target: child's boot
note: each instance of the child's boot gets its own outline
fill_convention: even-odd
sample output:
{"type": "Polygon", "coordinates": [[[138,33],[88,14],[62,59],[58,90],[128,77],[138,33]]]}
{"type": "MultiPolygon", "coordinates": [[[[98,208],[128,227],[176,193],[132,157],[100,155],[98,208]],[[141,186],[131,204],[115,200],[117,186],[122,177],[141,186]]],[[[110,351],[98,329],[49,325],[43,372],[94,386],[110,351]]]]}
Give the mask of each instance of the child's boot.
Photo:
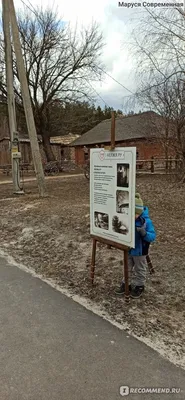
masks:
{"type": "MultiPolygon", "coordinates": [[[[125,293],[125,284],[123,281],[120,286],[121,287],[118,287],[115,291],[115,292],[117,295],[121,295],[125,293]]],[[[131,289],[131,285],[129,285],[129,292],[131,292],[132,288],[131,289]]]]}
{"type": "Polygon", "coordinates": [[[144,291],[144,285],[142,286],[136,286],[134,287],[136,288],[132,289],[131,294],[130,293],[131,298],[136,299],[140,298],[142,294],[144,291]]]}

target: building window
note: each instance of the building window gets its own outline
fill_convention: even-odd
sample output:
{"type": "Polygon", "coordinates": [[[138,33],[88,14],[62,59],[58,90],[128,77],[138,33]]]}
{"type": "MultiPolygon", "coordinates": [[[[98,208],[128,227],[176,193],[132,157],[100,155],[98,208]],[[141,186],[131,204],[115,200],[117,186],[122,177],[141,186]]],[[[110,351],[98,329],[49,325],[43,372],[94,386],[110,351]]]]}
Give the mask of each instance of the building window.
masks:
{"type": "Polygon", "coordinates": [[[84,146],[84,161],[88,161],[89,157],[89,152],[88,148],[84,146]]]}
{"type": "Polygon", "coordinates": [[[64,150],[65,149],[61,148],[61,157],[65,156],[64,155],[64,150]]]}
{"type": "Polygon", "coordinates": [[[87,151],[88,152],[84,152],[84,158],[86,162],[89,158],[89,152],[87,151]]]}

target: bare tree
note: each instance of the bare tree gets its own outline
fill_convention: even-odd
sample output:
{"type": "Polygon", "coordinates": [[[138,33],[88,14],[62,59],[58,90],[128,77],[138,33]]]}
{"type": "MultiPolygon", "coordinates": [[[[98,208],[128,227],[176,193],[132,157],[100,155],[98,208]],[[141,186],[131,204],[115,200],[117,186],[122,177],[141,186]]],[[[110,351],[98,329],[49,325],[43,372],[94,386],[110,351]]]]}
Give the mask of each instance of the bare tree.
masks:
{"type": "Polygon", "coordinates": [[[172,119],[173,98],[169,81],[163,83],[158,85],[158,80],[156,77],[155,83],[151,88],[150,85],[151,81],[147,84],[146,82],[140,86],[140,90],[136,96],[138,103],[145,106],[145,108],[156,112],[162,117],[160,121],[155,127],[156,131],[158,135],[158,139],[160,143],[164,149],[166,162],[166,169],[168,169],[168,159],[170,150],[170,143],[171,143],[170,139],[172,138],[174,125],[172,119]]]}
{"type": "MultiPolygon", "coordinates": [[[[141,17],[132,32],[132,39],[130,44],[132,51],[132,53],[137,60],[137,65],[138,77],[144,73],[148,79],[153,78],[153,74],[160,76],[160,80],[161,84],[165,82],[172,77],[176,75],[184,75],[185,45],[185,16],[181,9],[171,9],[150,11],[152,9],[147,9],[142,18],[141,17]]],[[[159,85],[159,78],[157,83],[159,85]]]]}
{"type": "Polygon", "coordinates": [[[159,140],[165,151],[165,157],[167,161],[166,168],[168,168],[168,161],[169,155],[173,153],[175,155],[183,161],[185,168],[185,96],[185,85],[183,81],[180,77],[174,76],[174,77],[161,84],[156,77],[152,82],[154,86],[150,87],[151,81],[141,86],[143,90],[139,91],[136,96],[139,103],[144,104],[146,108],[155,111],[162,117],[161,124],[159,124],[158,132],[159,140]]]}
{"type": "Polygon", "coordinates": [[[185,62],[185,17],[184,12],[180,9],[174,9],[151,11],[148,9],[135,27],[132,34],[132,44],[131,42],[132,54],[137,60],[137,78],[139,83],[136,97],[139,102],[147,108],[158,112],[164,119],[164,133],[165,152],[168,159],[169,146],[173,144],[173,150],[182,158],[185,170],[185,97],[185,70],[184,66],[185,62]],[[171,125],[173,125],[173,131],[170,135],[173,135],[173,140],[169,140],[169,130],[171,125]]]}
{"type": "MultiPolygon", "coordinates": [[[[103,40],[102,35],[97,24],[93,23],[87,28],[83,28],[79,31],[77,26],[73,31],[69,24],[57,19],[57,14],[51,10],[42,11],[42,9],[38,9],[36,14],[31,15],[25,10],[19,17],[19,27],[24,58],[35,120],[38,134],[42,135],[44,149],[49,162],[55,159],[51,149],[50,142],[50,136],[53,131],[53,106],[55,106],[57,101],[64,105],[67,102],[81,100],[92,97],[92,89],[89,85],[89,81],[101,80],[103,70],[99,68],[101,64],[100,58],[103,46],[103,40]]],[[[15,60],[13,66],[15,81],[16,104],[20,112],[22,110],[22,102],[19,79],[15,60]]],[[[4,49],[3,41],[1,41],[0,54],[0,69],[1,73],[0,88],[2,94],[6,97],[6,92],[4,74],[4,65],[2,56],[4,49]]]]}

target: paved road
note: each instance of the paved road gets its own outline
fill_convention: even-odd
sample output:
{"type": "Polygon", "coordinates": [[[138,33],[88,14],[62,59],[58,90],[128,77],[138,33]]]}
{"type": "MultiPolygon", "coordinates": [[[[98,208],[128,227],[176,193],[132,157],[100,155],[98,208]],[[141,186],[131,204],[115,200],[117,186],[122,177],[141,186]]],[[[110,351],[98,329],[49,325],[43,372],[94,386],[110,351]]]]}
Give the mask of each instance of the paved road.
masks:
{"type": "MultiPolygon", "coordinates": [[[[46,284],[13,266],[7,265],[4,259],[0,258],[0,302],[1,306],[0,319],[1,324],[0,337],[0,400],[116,400],[122,398],[119,394],[119,387],[124,384],[133,387],[178,387],[185,390],[185,372],[165,360],[147,346],[126,334],[56,291],[46,284]]],[[[185,392],[179,395],[133,394],[124,398],[137,400],[166,399],[185,399],[185,392]]]]}

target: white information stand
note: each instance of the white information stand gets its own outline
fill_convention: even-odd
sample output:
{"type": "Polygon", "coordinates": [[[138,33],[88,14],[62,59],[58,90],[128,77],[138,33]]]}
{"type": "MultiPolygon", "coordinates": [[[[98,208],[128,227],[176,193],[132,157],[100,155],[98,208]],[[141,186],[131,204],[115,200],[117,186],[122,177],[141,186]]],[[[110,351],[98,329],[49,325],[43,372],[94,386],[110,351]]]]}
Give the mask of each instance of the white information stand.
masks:
{"type": "Polygon", "coordinates": [[[91,236],[94,237],[104,239],[111,242],[110,245],[119,244],[129,248],[135,247],[135,187],[136,165],[136,147],[127,147],[125,148],[116,148],[113,150],[96,149],[91,149],[90,154],[90,210],[91,236]]]}

